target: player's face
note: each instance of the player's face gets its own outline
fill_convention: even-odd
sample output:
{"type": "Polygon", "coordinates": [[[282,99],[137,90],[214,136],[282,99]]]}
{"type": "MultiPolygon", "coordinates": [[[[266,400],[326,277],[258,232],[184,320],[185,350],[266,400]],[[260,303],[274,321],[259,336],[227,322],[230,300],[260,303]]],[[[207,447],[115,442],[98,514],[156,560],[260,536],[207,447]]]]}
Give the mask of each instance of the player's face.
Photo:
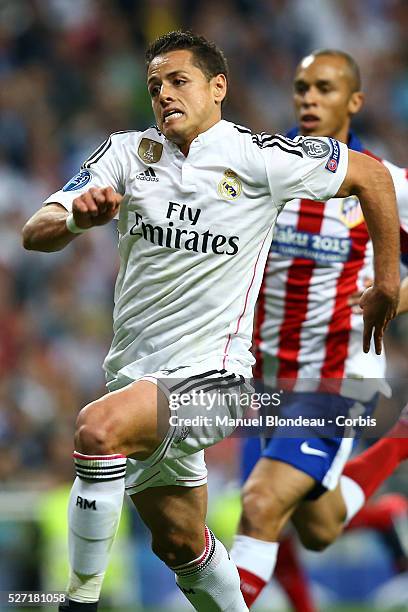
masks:
{"type": "Polygon", "coordinates": [[[352,115],[359,111],[362,105],[363,97],[361,92],[352,92],[352,81],[346,62],[343,58],[336,56],[307,56],[300,64],[295,74],[294,87],[294,99],[296,116],[301,134],[315,136],[330,136],[346,142],[352,115]]]}
{"type": "Polygon", "coordinates": [[[176,50],[158,56],[153,59],[148,68],[147,83],[157,124],[162,133],[170,140],[177,144],[186,155],[191,143],[200,133],[205,131],[221,119],[221,104],[226,92],[226,79],[221,73],[209,81],[201,69],[194,65],[192,52],[185,50],[176,50]]]}

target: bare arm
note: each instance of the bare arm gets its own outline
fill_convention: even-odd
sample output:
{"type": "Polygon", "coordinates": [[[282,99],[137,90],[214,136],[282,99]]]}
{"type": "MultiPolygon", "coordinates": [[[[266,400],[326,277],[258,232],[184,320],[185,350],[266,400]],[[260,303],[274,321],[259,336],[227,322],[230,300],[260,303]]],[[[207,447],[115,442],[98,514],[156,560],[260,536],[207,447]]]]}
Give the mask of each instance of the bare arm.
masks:
{"type": "MultiPolygon", "coordinates": [[[[22,230],[23,244],[25,249],[47,252],[59,251],[72,241],[78,235],[68,230],[66,223],[68,212],[63,206],[57,203],[53,203],[42,207],[27,221],[22,230]]],[[[79,227],[85,229],[105,224],[112,220],[116,214],[123,197],[110,187],[98,188],[93,187],[73,201],[72,211],[75,223],[79,227]]]]}
{"type": "Polygon", "coordinates": [[[52,252],[60,250],[72,241],[78,235],[68,231],[66,224],[66,219],[68,215],[68,211],[61,205],[57,203],[53,203],[44,206],[35,213],[25,224],[22,231],[23,245],[25,249],[42,251],[47,252],[52,252]]]}
{"type": "Polygon", "coordinates": [[[408,312],[408,277],[404,278],[404,279],[401,284],[400,291],[400,300],[397,314],[399,315],[408,312]]]}
{"type": "Polygon", "coordinates": [[[336,197],[346,197],[350,195],[356,195],[359,199],[374,248],[374,268],[375,274],[374,285],[366,290],[361,299],[360,304],[363,309],[364,324],[363,350],[368,353],[373,330],[374,334],[375,347],[377,354],[381,353],[383,333],[389,320],[395,317],[398,305],[399,287],[399,223],[394,186],[390,173],[382,164],[370,157],[353,151],[349,151],[349,165],[346,177],[336,197]]]}

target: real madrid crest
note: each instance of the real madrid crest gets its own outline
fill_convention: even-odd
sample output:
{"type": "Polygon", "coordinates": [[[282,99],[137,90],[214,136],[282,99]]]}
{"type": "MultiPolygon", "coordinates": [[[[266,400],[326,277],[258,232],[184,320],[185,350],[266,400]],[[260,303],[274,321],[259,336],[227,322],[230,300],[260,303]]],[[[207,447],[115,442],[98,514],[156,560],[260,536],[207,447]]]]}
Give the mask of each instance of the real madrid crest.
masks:
{"type": "Polygon", "coordinates": [[[224,199],[229,200],[234,200],[239,197],[242,191],[242,185],[241,181],[233,170],[228,169],[224,173],[223,177],[218,185],[218,192],[220,196],[224,199]]]}
{"type": "Polygon", "coordinates": [[[363,213],[358,198],[355,196],[350,196],[340,201],[340,217],[343,223],[350,229],[355,227],[364,221],[363,213]]]}
{"type": "Polygon", "coordinates": [[[145,163],[150,164],[156,163],[161,159],[163,149],[163,145],[157,141],[146,138],[142,138],[139,145],[138,150],[138,155],[145,163]]]}

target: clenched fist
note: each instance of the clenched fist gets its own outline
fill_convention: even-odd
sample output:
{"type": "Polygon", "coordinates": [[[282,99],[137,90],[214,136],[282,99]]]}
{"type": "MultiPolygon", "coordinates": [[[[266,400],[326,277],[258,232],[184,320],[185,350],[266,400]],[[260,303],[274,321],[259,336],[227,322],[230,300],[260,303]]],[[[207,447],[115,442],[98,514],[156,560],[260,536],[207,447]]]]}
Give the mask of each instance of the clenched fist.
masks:
{"type": "Polygon", "coordinates": [[[117,213],[123,196],[114,191],[112,187],[107,187],[101,188],[93,187],[73,200],[72,209],[74,220],[77,226],[81,228],[86,229],[96,226],[104,225],[113,219],[117,213]]]}

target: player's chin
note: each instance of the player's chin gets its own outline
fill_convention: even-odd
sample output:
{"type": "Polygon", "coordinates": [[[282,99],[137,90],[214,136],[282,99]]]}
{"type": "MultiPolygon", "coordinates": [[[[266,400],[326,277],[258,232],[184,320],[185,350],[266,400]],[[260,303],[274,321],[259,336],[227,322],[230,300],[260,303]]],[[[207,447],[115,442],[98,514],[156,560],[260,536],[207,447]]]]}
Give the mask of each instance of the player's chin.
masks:
{"type": "Polygon", "coordinates": [[[174,124],[166,125],[164,124],[161,131],[167,139],[172,141],[177,144],[178,144],[184,141],[184,134],[185,130],[174,124]]]}
{"type": "Polygon", "coordinates": [[[330,133],[327,128],[319,122],[309,122],[305,123],[301,122],[299,126],[301,134],[305,136],[318,137],[326,136],[330,133]]]}
{"type": "Polygon", "coordinates": [[[316,137],[321,136],[323,135],[321,131],[317,128],[311,128],[301,127],[301,134],[304,136],[316,137]]]}

